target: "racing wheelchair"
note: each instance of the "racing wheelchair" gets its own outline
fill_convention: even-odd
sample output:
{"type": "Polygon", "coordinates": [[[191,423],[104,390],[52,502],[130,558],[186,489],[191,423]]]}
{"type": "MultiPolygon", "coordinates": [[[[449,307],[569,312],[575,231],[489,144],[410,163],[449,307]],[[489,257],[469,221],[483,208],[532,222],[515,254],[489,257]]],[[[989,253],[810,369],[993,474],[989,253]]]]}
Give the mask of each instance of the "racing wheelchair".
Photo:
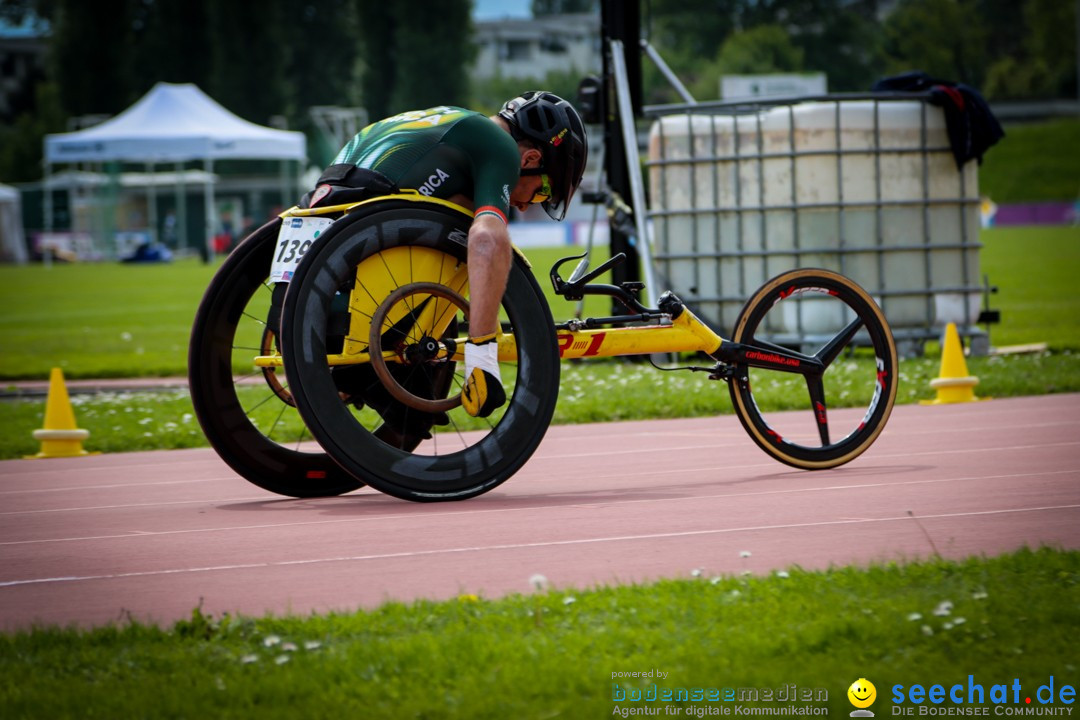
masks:
{"type": "Polygon", "coordinates": [[[359,201],[289,210],[249,235],[226,259],[208,287],[196,316],[189,349],[189,380],[195,412],[211,445],[235,472],[268,491],[295,497],[337,495],[366,485],[412,502],[456,500],[479,496],[510,478],[536,450],[552,419],[558,395],[561,360],[669,353],[708,358],[709,365],[687,368],[727,383],[735,412],[751,439],[770,456],[787,465],[808,470],[837,467],[861,455],[884,430],[897,390],[897,350],[884,314],[866,291],[844,276],[825,269],[795,269],[770,279],[745,302],[729,340],[715,333],[671,292],[662,294],[653,309],[638,301],[641,283],[601,284],[592,281],[623,259],[619,254],[591,271],[583,259],[566,280],[560,273],[566,257],[550,268],[554,292],[573,301],[588,295],[611,296],[625,308],[625,314],[556,323],[526,257],[516,250],[502,306],[498,354],[507,403],[488,418],[472,418],[459,406],[469,314],[466,241],[473,214],[449,202],[407,191],[359,201]],[[774,391],[779,377],[803,378],[806,390],[785,399],[785,412],[766,411],[754,398],[774,391]],[[790,328],[809,329],[795,338],[790,328]]]}

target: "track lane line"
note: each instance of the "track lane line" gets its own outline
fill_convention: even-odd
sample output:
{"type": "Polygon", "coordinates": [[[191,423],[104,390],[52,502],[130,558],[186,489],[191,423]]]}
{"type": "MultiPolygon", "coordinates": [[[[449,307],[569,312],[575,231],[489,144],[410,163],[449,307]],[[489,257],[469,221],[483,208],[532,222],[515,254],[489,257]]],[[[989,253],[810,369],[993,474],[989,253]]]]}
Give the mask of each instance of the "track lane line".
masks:
{"type": "MultiPolygon", "coordinates": [[[[593,502],[582,501],[576,505],[591,505],[602,504],[607,506],[649,502],[681,502],[689,500],[709,500],[729,498],[750,498],[756,495],[765,495],[838,490],[857,490],[863,488],[882,488],[941,483],[958,483],[969,480],[997,480],[1080,473],[1080,467],[1036,473],[1014,473],[1006,475],[975,475],[959,477],[945,477],[914,480],[898,480],[891,483],[864,483],[849,485],[830,485],[808,488],[792,488],[780,490],[758,490],[751,492],[727,492],[691,495],[681,498],[649,498],[637,500],[617,500],[593,502]]],[[[267,525],[245,525],[220,528],[204,528],[185,530],[139,531],[145,535],[267,528],[285,528],[295,526],[332,524],[336,522],[347,522],[422,517],[437,517],[544,510],[556,510],[560,507],[572,507],[576,504],[554,505],[529,505],[521,507],[498,507],[467,511],[399,513],[391,515],[374,515],[336,520],[317,520],[294,522],[277,522],[267,525]]],[[[0,515],[29,515],[84,511],[111,510],[130,507],[151,507],[205,503],[213,506],[219,503],[242,502],[291,502],[291,500],[266,499],[259,495],[251,498],[231,498],[219,500],[181,500],[158,503],[134,503],[127,505],[102,505],[86,507],[59,507],[46,510],[11,511],[0,515]]],[[[675,473],[682,474],[726,470],[733,465],[720,465],[715,467],[694,467],[644,473],[623,473],[616,475],[596,475],[596,479],[611,477],[623,478],[675,473]]],[[[62,538],[38,540],[21,540],[0,542],[0,546],[47,542],[66,542],[70,540],[103,540],[131,536],[127,533],[120,535],[101,535],[82,538],[62,538]]],[[[331,498],[294,499],[296,503],[335,499],[331,498]]],[[[568,493],[552,492],[551,498],[568,493]]]]}
{"type": "Polygon", "coordinates": [[[11,541],[0,542],[0,547],[7,546],[62,542],[72,542],[217,532],[228,532],[376,521],[423,518],[428,521],[433,517],[438,518],[468,515],[545,510],[553,510],[600,505],[607,507],[652,503],[695,501],[804,493],[898,487],[913,485],[1022,478],[1027,479],[1036,477],[1080,473],[1080,470],[1056,470],[1037,473],[1024,473],[989,476],[985,475],[889,482],[826,486],[734,493],[724,493],[667,498],[648,498],[628,500],[606,500],[554,505],[531,505],[509,508],[490,508],[444,512],[416,513],[400,513],[328,520],[321,520],[176,530],[148,531],[131,530],[121,534],[11,541]]]}
{"type": "MultiPolygon", "coordinates": [[[[745,443],[704,446],[700,445],[686,446],[667,446],[661,445],[647,448],[623,450],[608,450],[579,453],[560,454],[556,456],[538,456],[537,459],[550,460],[612,456],[623,456],[632,454],[653,453],[660,451],[669,452],[676,452],[705,449],[721,449],[741,446],[745,443]]],[[[1080,441],[1066,441],[1062,442],[1030,445],[1017,445],[1005,447],[1000,446],[988,447],[937,450],[912,453],[888,454],[874,453],[873,458],[894,457],[908,457],[914,455],[926,456],[930,455],[964,453],[996,451],[1010,451],[1057,447],[1076,446],[1080,445],[1080,441]]],[[[758,467],[758,464],[732,467],[758,467]]],[[[890,437],[890,442],[897,438],[890,437]]],[[[769,464],[775,466],[775,462],[769,464]]]]}
{"type": "MultiPolygon", "coordinates": [[[[391,553],[255,563],[247,563],[189,568],[179,568],[109,574],[25,579],[0,582],[0,588],[41,584],[90,581],[236,570],[309,565],[344,562],[353,562],[496,551],[662,539],[715,535],[732,533],[877,523],[910,522],[912,518],[906,516],[898,517],[842,520],[740,527],[666,533],[614,536],[528,543],[520,543],[485,546],[470,546],[432,550],[421,550],[391,553]]],[[[919,520],[986,516],[1007,514],[1075,509],[1080,508],[1080,504],[1063,505],[926,515],[920,515],[919,520]]]]}
{"type": "Polygon", "coordinates": [[[0,516],[43,514],[52,513],[118,509],[163,507],[188,504],[196,504],[201,503],[208,504],[232,502],[247,502],[264,500],[264,495],[210,500],[204,499],[169,501],[162,501],[150,503],[137,503],[97,506],[92,506],[61,508],[9,511],[0,512],[0,516]]]}
{"type": "Polygon", "coordinates": [[[0,491],[0,496],[43,493],[124,488],[141,488],[213,482],[230,481],[237,479],[235,475],[219,477],[143,483],[120,483],[104,485],[74,486],[0,491]]]}

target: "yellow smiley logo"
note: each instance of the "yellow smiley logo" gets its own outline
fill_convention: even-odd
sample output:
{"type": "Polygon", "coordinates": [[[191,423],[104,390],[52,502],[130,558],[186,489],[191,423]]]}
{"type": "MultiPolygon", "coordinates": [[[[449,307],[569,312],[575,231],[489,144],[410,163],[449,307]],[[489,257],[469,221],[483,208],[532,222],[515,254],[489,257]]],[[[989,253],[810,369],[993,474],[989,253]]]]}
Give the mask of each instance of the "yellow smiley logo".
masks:
{"type": "Polygon", "coordinates": [[[876,699],[876,688],[872,683],[864,678],[860,678],[849,687],[847,692],[849,700],[856,708],[865,709],[874,703],[876,699]]]}

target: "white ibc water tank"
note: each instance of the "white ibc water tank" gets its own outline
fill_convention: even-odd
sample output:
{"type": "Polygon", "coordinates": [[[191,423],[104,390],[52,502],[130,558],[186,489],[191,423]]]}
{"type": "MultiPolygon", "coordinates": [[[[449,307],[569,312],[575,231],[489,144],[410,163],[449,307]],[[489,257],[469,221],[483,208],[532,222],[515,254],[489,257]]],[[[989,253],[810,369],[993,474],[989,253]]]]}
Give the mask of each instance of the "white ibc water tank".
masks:
{"type": "Polygon", "coordinates": [[[881,304],[898,337],[926,338],[938,334],[933,328],[950,321],[972,326],[979,312],[978,207],[977,167],[970,162],[959,172],[949,148],[942,109],[917,101],[840,100],[779,106],[749,114],[682,114],[660,117],[651,128],[649,150],[650,205],[658,270],[666,282],[719,330],[729,332],[745,298],[770,277],[796,267],[822,267],[841,272],[863,285],[881,304]]]}

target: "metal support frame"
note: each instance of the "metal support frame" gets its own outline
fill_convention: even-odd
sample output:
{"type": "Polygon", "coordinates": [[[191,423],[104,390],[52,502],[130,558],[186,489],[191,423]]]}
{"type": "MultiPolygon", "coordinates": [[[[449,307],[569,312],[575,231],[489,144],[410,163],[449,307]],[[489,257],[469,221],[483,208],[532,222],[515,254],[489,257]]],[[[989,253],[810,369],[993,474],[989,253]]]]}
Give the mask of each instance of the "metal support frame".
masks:
{"type": "Polygon", "coordinates": [[[615,84],[615,92],[618,105],[618,112],[627,165],[627,171],[631,187],[632,206],[637,238],[637,246],[645,276],[647,298],[655,298],[658,291],[657,282],[653,265],[647,219],[643,180],[637,145],[636,128],[632,108],[622,41],[613,39],[609,41],[615,84]]]}
{"type": "Polygon", "coordinates": [[[682,264],[681,279],[669,278],[674,290],[709,321],[723,326],[753,288],[747,288],[749,266],[768,277],[782,269],[775,263],[818,262],[818,256],[827,255],[845,275],[853,272],[854,262],[879,283],[866,286],[889,316],[895,304],[903,318],[893,334],[914,346],[937,335],[936,295],[962,295],[963,334],[979,334],[968,298],[982,289],[976,276],[978,240],[974,235],[972,214],[980,201],[962,171],[952,192],[931,191],[930,156],[951,156],[951,149],[939,138],[929,142],[926,93],[840,94],[735,102],[688,103],[644,108],[646,116],[657,119],[670,115],[686,118],[685,128],[677,121],[670,130],[661,122],[657,129],[661,155],[645,163],[660,174],[653,207],[647,215],[657,224],[653,258],[659,265],[657,272],[675,273],[673,262],[682,264]],[[800,102],[833,103],[832,148],[804,149],[795,142],[794,106],[800,102]],[[881,107],[892,101],[922,101],[914,143],[886,142],[881,126],[881,107]],[[831,163],[836,177],[835,196],[801,201],[798,180],[804,162],[831,163]],[[842,132],[840,103],[851,100],[872,101],[868,145],[851,146],[842,132]],[[897,197],[886,193],[881,176],[886,163],[913,162],[919,185],[916,194],[897,197]],[[762,114],[772,108],[786,115],[789,137],[765,149],[762,114]],[[869,163],[868,189],[860,198],[849,197],[844,184],[849,161],[869,163]],[[833,242],[823,246],[806,222],[815,212],[830,213],[836,218],[833,242]],[[912,239],[888,238],[889,213],[913,213],[912,239]],[[766,195],[765,163],[786,165],[787,191],[766,195]],[[918,279],[888,271],[888,258],[920,253],[918,279]],[[665,208],[673,171],[682,172],[680,189],[694,201],[665,208]],[[721,149],[716,140],[719,118],[730,117],[734,146],[721,149]],[[700,284],[701,262],[708,268],[726,268],[723,288],[716,282],[700,284]],[[943,237],[931,217],[946,218],[959,237],[943,237]],[[860,235],[854,237],[851,222],[855,212],[871,219],[860,235]],[[678,155],[667,156],[668,132],[680,131],[678,155]],[[956,266],[950,277],[942,274],[939,260],[946,257],[956,266]],[[752,181],[756,167],[758,193],[747,193],[742,181],[752,181]],[[671,242],[675,221],[682,224],[676,247],[671,242]],[[780,246],[768,242],[778,231],[788,240],[780,246]],[[920,322],[914,320],[913,301],[923,305],[920,322]],[[744,234],[758,241],[747,246],[744,234]],[[717,308],[706,312],[700,305],[717,308]]]}
{"type": "Polygon", "coordinates": [[[687,104],[697,104],[697,102],[659,53],[647,40],[643,39],[640,41],[641,47],[680,96],[687,104]]]}

